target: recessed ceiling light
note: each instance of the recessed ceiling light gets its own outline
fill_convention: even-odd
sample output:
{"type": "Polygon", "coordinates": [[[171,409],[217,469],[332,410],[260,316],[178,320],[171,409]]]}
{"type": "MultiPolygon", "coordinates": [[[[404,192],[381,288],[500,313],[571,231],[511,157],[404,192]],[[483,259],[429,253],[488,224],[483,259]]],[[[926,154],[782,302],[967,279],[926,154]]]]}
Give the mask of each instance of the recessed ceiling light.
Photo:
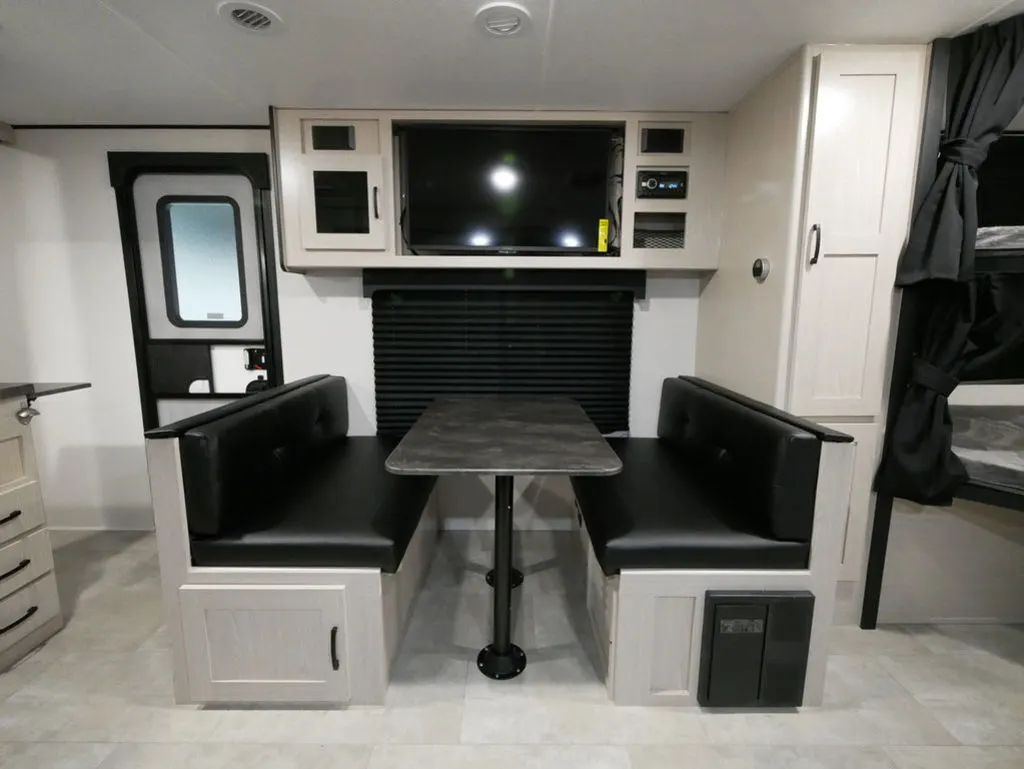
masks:
{"type": "Polygon", "coordinates": [[[257,33],[264,34],[279,31],[282,26],[282,21],[279,15],[270,9],[256,3],[231,0],[221,2],[217,7],[218,14],[236,27],[251,33],[257,33]]]}
{"type": "Polygon", "coordinates": [[[518,35],[529,30],[533,24],[529,11],[522,5],[512,2],[493,2],[484,5],[477,12],[474,20],[476,27],[489,36],[500,37],[509,37],[518,35]]]}

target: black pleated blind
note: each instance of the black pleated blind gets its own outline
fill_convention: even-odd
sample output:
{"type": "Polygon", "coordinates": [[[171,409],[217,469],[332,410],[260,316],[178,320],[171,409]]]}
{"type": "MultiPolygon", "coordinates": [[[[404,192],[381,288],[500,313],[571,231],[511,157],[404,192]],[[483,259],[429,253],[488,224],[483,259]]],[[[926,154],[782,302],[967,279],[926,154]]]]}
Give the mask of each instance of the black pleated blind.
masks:
{"type": "Polygon", "coordinates": [[[431,401],[438,397],[559,395],[575,398],[603,433],[628,430],[629,394],[634,295],[629,291],[599,290],[531,291],[525,290],[403,289],[375,291],[372,299],[377,426],[379,435],[403,436],[431,401]]]}

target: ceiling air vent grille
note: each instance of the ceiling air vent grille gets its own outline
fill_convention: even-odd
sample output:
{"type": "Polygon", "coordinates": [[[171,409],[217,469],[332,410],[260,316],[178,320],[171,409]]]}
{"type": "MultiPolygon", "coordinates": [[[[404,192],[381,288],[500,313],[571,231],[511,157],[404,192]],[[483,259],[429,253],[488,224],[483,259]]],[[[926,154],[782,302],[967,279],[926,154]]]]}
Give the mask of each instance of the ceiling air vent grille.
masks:
{"type": "Polygon", "coordinates": [[[237,8],[231,11],[231,17],[234,22],[251,31],[263,31],[272,25],[272,19],[263,13],[255,9],[237,8]]]}
{"type": "Polygon", "coordinates": [[[222,2],[218,7],[218,13],[234,26],[247,32],[265,34],[277,31],[282,25],[281,19],[276,13],[269,9],[251,2],[241,2],[232,0],[228,2],[222,2]]]}

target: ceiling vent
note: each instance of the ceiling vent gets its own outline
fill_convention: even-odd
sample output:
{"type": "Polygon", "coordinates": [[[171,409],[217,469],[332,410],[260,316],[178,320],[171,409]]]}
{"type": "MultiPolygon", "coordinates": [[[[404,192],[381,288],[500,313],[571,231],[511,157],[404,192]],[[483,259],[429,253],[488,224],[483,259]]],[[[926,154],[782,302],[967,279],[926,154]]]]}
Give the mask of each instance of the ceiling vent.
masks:
{"type": "Polygon", "coordinates": [[[507,2],[493,2],[482,6],[475,15],[475,24],[479,30],[490,36],[497,37],[509,37],[516,36],[530,29],[532,25],[532,20],[528,10],[523,6],[517,3],[507,2]]]}
{"type": "Polygon", "coordinates": [[[251,33],[265,34],[277,31],[281,28],[282,24],[281,18],[273,11],[263,6],[254,3],[229,1],[220,3],[217,7],[218,14],[230,22],[236,27],[251,33]]]}

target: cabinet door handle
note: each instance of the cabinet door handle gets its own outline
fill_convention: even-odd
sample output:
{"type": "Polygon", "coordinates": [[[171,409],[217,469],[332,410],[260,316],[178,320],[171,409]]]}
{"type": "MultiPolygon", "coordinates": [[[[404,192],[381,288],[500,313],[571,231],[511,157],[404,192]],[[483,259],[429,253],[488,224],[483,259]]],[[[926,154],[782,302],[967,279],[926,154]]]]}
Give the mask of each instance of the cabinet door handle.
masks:
{"type": "Polygon", "coordinates": [[[1,574],[0,575],[0,582],[1,582],[23,570],[29,566],[31,562],[31,558],[25,558],[16,566],[1,574]]]}
{"type": "Polygon", "coordinates": [[[374,218],[380,220],[379,205],[379,189],[376,185],[373,188],[373,198],[374,218]]]}
{"type": "Polygon", "coordinates": [[[38,606],[31,606],[25,613],[23,616],[11,623],[3,627],[0,627],[0,636],[1,636],[21,625],[33,616],[38,610],[38,606]]]}
{"type": "Polygon", "coordinates": [[[821,228],[819,224],[814,224],[811,228],[811,233],[815,238],[814,252],[809,262],[810,265],[814,265],[818,263],[820,255],[821,243],[821,228]]]}
{"type": "Polygon", "coordinates": [[[330,649],[332,669],[337,672],[340,667],[340,663],[337,652],[337,644],[338,626],[331,627],[330,636],[330,649]]]}
{"type": "Polygon", "coordinates": [[[4,525],[13,521],[22,515],[22,510],[18,509],[20,510],[15,510],[0,520],[0,526],[4,525]]]}

